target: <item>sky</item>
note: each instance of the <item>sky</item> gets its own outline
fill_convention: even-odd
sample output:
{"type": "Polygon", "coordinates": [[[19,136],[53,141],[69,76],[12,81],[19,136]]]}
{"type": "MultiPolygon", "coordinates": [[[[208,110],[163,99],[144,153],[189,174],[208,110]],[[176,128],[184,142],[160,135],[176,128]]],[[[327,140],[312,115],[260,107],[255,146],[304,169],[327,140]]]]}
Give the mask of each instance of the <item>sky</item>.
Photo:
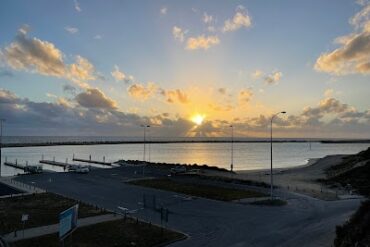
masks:
{"type": "Polygon", "coordinates": [[[139,136],[142,132],[142,125],[151,125],[151,135],[161,137],[228,137],[233,125],[235,135],[241,137],[268,137],[271,117],[284,110],[286,114],[277,114],[273,120],[274,136],[296,138],[370,138],[370,106],[368,97],[370,90],[370,2],[365,0],[342,0],[222,1],[215,0],[193,1],[159,1],[37,0],[32,1],[6,0],[0,2],[0,117],[4,119],[4,135],[26,135],[139,136]]]}

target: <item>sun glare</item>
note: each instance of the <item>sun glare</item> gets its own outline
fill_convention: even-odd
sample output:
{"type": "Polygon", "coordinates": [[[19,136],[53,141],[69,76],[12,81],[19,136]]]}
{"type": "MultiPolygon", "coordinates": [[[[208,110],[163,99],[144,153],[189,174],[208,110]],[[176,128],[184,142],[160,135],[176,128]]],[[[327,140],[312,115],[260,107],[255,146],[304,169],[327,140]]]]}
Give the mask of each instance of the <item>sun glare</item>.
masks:
{"type": "Polygon", "coordinates": [[[197,114],[195,115],[190,119],[197,125],[201,125],[203,123],[205,116],[200,114],[197,114]]]}

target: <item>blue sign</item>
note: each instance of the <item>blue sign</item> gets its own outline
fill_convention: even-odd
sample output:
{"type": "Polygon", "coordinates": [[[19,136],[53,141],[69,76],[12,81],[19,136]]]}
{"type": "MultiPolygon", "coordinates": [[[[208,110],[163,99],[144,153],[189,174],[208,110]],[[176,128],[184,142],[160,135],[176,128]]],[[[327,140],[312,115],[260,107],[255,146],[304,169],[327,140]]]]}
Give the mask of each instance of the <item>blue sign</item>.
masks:
{"type": "Polygon", "coordinates": [[[76,205],[66,210],[59,214],[59,238],[62,239],[68,235],[77,228],[78,208],[78,204],[76,204],[76,205]]]}

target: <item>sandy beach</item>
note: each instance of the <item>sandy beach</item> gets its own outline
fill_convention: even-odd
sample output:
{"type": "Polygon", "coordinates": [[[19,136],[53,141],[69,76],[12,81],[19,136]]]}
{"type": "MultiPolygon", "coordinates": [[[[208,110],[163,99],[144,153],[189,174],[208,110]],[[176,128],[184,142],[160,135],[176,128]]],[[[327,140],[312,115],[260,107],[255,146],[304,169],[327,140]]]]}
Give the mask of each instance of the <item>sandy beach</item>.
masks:
{"type": "MultiPolygon", "coordinates": [[[[330,155],[320,159],[310,159],[307,164],[291,168],[277,169],[273,169],[273,184],[291,191],[308,195],[318,198],[327,200],[331,200],[335,199],[339,196],[347,195],[349,191],[329,188],[318,182],[317,179],[322,179],[326,178],[325,169],[335,165],[339,164],[346,155],[330,155]]],[[[243,179],[270,183],[270,169],[265,170],[251,171],[238,171],[234,178],[243,179]]]]}

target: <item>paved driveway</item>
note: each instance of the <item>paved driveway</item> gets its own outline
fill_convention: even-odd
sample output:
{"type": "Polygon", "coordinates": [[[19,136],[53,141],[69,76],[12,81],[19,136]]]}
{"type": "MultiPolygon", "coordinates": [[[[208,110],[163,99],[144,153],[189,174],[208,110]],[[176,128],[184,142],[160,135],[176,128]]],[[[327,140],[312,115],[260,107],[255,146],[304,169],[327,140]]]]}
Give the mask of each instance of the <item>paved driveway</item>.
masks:
{"type": "MultiPolygon", "coordinates": [[[[168,227],[182,232],[188,235],[188,239],[170,245],[175,247],[186,246],[270,246],[331,246],[335,233],[335,226],[344,222],[359,206],[360,200],[323,201],[282,191],[278,192],[280,196],[288,200],[288,205],[281,207],[269,207],[246,205],[228,202],[223,202],[199,198],[190,199],[186,196],[175,193],[130,185],[124,182],[134,178],[141,177],[141,169],[132,167],[121,167],[119,168],[94,170],[88,174],[58,173],[43,174],[18,177],[17,180],[40,187],[44,189],[112,210],[117,210],[118,206],[128,208],[138,218],[160,224],[160,214],[153,210],[143,208],[142,203],[144,194],[156,196],[157,205],[162,205],[170,210],[168,227]]],[[[166,172],[149,169],[145,169],[146,176],[166,176],[166,172]]]]}

